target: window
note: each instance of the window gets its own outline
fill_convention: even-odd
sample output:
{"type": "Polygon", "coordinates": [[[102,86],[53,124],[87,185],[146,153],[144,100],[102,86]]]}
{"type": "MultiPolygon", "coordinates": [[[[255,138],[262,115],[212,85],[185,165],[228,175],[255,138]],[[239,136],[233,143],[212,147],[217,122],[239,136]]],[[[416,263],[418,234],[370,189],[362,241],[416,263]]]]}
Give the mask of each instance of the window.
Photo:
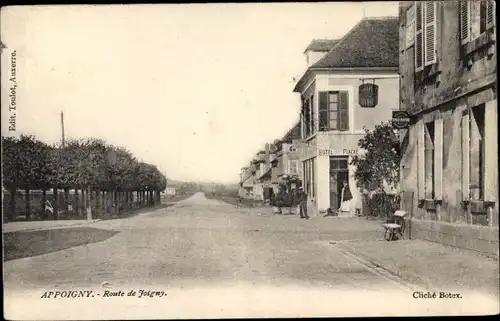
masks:
{"type": "Polygon", "coordinates": [[[465,44],[472,40],[473,40],[491,29],[495,26],[495,1],[491,0],[471,1],[462,1],[460,3],[460,35],[461,43],[465,44]],[[478,30],[480,31],[474,34],[473,30],[478,30]]]}
{"type": "Polygon", "coordinates": [[[424,66],[428,66],[437,63],[436,54],[436,44],[437,40],[436,21],[437,1],[417,1],[415,4],[415,71],[418,72],[423,70],[424,66]]]}
{"type": "Polygon", "coordinates": [[[424,154],[425,163],[424,167],[425,175],[425,199],[434,199],[434,137],[434,122],[429,123],[425,124],[424,129],[425,129],[424,154]]]}
{"type": "Polygon", "coordinates": [[[484,200],[485,157],[485,113],[485,109],[484,105],[472,108],[469,121],[469,151],[470,155],[469,168],[469,186],[470,196],[472,200],[484,200]]]}
{"type": "Polygon", "coordinates": [[[348,92],[342,91],[331,91],[327,92],[319,92],[319,131],[338,130],[345,131],[349,129],[348,98],[348,92]]]}
{"type": "Polygon", "coordinates": [[[434,121],[419,125],[417,125],[418,133],[417,146],[418,144],[418,200],[442,200],[442,184],[443,180],[442,176],[443,168],[443,155],[444,151],[443,140],[443,119],[436,119],[434,121]]]}

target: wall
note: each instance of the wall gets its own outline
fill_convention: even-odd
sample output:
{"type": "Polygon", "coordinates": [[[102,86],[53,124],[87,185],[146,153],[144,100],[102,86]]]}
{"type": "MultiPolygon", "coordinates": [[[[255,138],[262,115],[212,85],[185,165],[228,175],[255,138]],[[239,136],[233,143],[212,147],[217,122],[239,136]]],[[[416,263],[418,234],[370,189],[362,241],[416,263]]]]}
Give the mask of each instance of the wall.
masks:
{"type": "MultiPolygon", "coordinates": [[[[340,74],[332,72],[325,72],[317,74],[315,78],[310,78],[309,83],[315,85],[314,113],[316,117],[315,121],[317,125],[319,103],[317,98],[320,91],[339,90],[345,90],[349,92],[349,130],[344,132],[335,131],[325,132],[318,132],[306,139],[307,146],[304,150],[302,161],[312,158],[316,158],[316,168],[315,178],[317,194],[315,207],[319,211],[326,211],[330,204],[329,195],[329,155],[319,155],[319,149],[334,150],[346,155],[358,149],[358,142],[365,134],[364,127],[372,130],[377,125],[383,122],[388,122],[392,117],[392,110],[397,110],[399,105],[399,75],[393,72],[372,72],[366,71],[362,73],[352,73],[340,74]],[[379,85],[379,98],[377,106],[373,108],[363,108],[359,105],[358,88],[363,82],[359,79],[376,79],[375,84],[379,85]]],[[[353,197],[356,201],[356,207],[361,208],[361,193],[356,187],[354,178],[355,166],[349,165],[349,183],[353,197]]],[[[306,86],[306,91],[310,87],[306,86]]]]}
{"type": "Polygon", "coordinates": [[[349,114],[349,132],[354,133],[364,133],[363,127],[371,129],[382,122],[388,122],[392,117],[392,111],[399,109],[399,75],[394,72],[371,72],[365,71],[361,73],[346,73],[340,74],[332,72],[322,72],[310,79],[305,91],[308,92],[310,85],[314,85],[314,114],[315,118],[314,123],[318,124],[319,99],[318,98],[320,91],[325,91],[344,90],[349,92],[349,105],[350,109],[349,114]],[[365,82],[371,82],[371,79],[375,79],[375,84],[379,86],[378,104],[373,108],[364,108],[359,105],[359,99],[358,88],[363,82],[359,79],[365,79],[365,82]]]}
{"type": "MultiPolygon", "coordinates": [[[[400,36],[401,108],[409,111],[412,116],[411,126],[403,142],[403,156],[401,164],[401,188],[406,191],[413,191],[415,195],[414,200],[402,201],[402,207],[412,209],[412,232],[413,237],[478,251],[498,256],[498,140],[496,89],[496,53],[490,57],[479,53],[473,54],[473,63],[469,68],[465,66],[464,49],[459,41],[459,14],[458,2],[437,2],[437,63],[423,72],[415,74],[414,61],[414,46],[406,48],[403,41],[406,32],[405,11],[412,2],[404,2],[400,4],[400,36]],[[462,118],[467,109],[486,103],[485,129],[486,135],[486,177],[489,199],[495,202],[494,207],[487,213],[489,220],[487,227],[476,225],[479,216],[471,213],[466,203],[461,202],[468,196],[468,190],[464,190],[464,179],[467,175],[462,168],[464,150],[462,146],[462,118]],[[418,130],[424,123],[443,119],[442,200],[435,201],[435,209],[428,206],[426,202],[420,202],[423,186],[419,186],[419,166],[418,155],[418,130]],[[437,75],[431,78],[425,78],[425,73],[437,75]]],[[[473,11],[477,12],[477,3],[473,4],[473,11]]],[[[478,33],[473,27],[472,33],[478,33]]]]}
{"type": "MultiPolygon", "coordinates": [[[[406,32],[406,11],[414,2],[401,2],[399,7],[400,21],[400,62],[401,84],[400,92],[401,100],[401,108],[416,113],[426,109],[431,109],[448,101],[472,92],[488,84],[496,82],[496,70],[497,66],[496,57],[496,52],[490,56],[479,54],[474,55],[474,63],[470,69],[464,66],[464,50],[459,41],[460,37],[459,30],[459,1],[437,1],[437,37],[436,41],[437,61],[435,68],[440,74],[440,82],[438,83],[433,79],[426,81],[415,81],[414,55],[415,51],[414,45],[408,48],[404,45],[404,36],[406,32]]],[[[478,1],[470,1],[474,4],[472,10],[477,13],[479,9],[477,5],[478,1]]]]}
{"type": "Polygon", "coordinates": [[[327,52],[318,51],[314,51],[308,50],[305,54],[307,59],[308,67],[312,65],[321,59],[327,52]]]}

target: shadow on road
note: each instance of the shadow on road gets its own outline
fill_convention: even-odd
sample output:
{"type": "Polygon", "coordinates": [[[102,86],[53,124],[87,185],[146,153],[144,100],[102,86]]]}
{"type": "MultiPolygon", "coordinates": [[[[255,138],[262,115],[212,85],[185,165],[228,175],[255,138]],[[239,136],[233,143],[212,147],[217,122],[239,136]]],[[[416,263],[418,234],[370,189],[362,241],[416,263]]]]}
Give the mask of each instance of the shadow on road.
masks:
{"type": "Polygon", "coordinates": [[[117,234],[117,231],[99,229],[87,227],[74,227],[67,228],[37,231],[28,231],[10,232],[4,234],[4,261],[6,261],[34,256],[45,254],[81,245],[99,242],[103,241],[117,234]]]}

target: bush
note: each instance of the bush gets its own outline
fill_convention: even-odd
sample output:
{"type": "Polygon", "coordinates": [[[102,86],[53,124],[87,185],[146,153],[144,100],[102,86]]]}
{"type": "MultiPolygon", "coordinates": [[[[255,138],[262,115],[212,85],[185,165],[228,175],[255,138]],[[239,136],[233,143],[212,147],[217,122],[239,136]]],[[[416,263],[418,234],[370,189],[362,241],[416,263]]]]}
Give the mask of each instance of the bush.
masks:
{"type": "Polygon", "coordinates": [[[382,193],[378,193],[373,195],[368,201],[369,211],[369,216],[376,217],[388,217],[392,215],[395,211],[399,209],[399,195],[394,195],[382,193]]]}

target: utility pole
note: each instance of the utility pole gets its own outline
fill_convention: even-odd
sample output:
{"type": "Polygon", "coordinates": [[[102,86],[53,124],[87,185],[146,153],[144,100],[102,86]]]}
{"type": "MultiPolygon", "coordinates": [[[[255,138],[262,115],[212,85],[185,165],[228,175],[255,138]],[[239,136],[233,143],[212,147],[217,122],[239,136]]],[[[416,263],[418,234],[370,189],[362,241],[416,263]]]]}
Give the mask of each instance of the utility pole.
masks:
{"type": "Polygon", "coordinates": [[[62,146],[64,149],[65,145],[65,140],[64,123],[64,116],[63,112],[60,113],[61,119],[62,136],[62,146]]]}

